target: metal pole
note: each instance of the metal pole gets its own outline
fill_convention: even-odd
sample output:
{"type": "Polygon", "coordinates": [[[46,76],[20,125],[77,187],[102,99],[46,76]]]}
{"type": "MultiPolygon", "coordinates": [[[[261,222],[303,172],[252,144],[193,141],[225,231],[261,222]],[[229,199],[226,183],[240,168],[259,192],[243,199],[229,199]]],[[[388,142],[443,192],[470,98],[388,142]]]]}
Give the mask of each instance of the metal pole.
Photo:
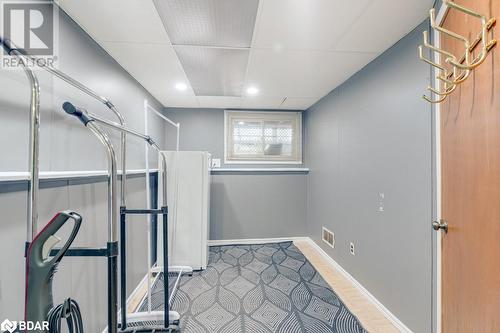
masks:
{"type": "MultiPolygon", "coordinates": [[[[39,186],[39,148],[40,144],[39,140],[40,126],[40,87],[37,78],[31,69],[30,69],[21,61],[25,72],[30,81],[31,87],[30,116],[30,136],[29,159],[29,172],[30,174],[28,196],[28,205],[27,242],[31,242],[37,234],[38,208],[39,186]]],[[[18,53],[17,50],[12,53],[18,53]]]]}
{"type": "Polygon", "coordinates": [[[118,333],[118,320],[117,316],[118,304],[118,262],[117,217],[117,197],[116,190],[117,176],[116,157],[114,148],[106,134],[95,124],[93,119],[89,118],[83,111],[66,101],[63,105],[65,112],[78,118],[101,142],[105,146],[108,160],[108,240],[107,244],[108,272],[108,296],[107,300],[108,320],[108,332],[113,333],[118,333]]]}
{"type": "Polygon", "coordinates": [[[113,242],[117,241],[117,199],[116,190],[117,176],[116,157],[114,149],[107,135],[102,132],[91,120],[86,126],[90,129],[106,148],[108,160],[108,242],[113,242]]]}
{"type": "MultiPolygon", "coordinates": [[[[63,72],[48,65],[43,62],[40,62],[40,67],[69,84],[104,104],[115,114],[119,121],[122,126],[125,126],[125,120],[123,116],[116,108],[112,102],[106,98],[98,94],[92,90],[63,72]]],[[[121,157],[122,179],[120,187],[121,195],[121,205],[124,206],[126,201],[126,133],[121,133],[121,157]]],[[[20,57],[24,57],[36,61],[37,58],[35,57],[19,54],[20,57]]]]}
{"type": "Polygon", "coordinates": [[[164,267],[163,277],[164,297],[163,302],[164,300],[164,326],[165,328],[169,327],[170,323],[170,318],[169,313],[170,315],[169,298],[168,269],[169,265],[168,252],[168,218],[166,205],[162,208],[165,210],[162,215],[163,219],[163,254],[164,262],[163,269],[164,267]]]}
{"type": "Polygon", "coordinates": [[[86,115],[97,122],[106,126],[125,133],[133,135],[146,141],[149,143],[150,141],[150,145],[154,146],[157,144],[151,138],[150,136],[144,134],[131,129],[115,122],[110,121],[99,117],[82,109],[82,111],[86,113],[86,115]]]}
{"type": "Polygon", "coordinates": [[[167,117],[162,114],[162,113],[158,111],[148,104],[147,106],[150,110],[154,112],[161,118],[170,124],[174,126],[175,126],[179,125],[167,117]]]}
{"type": "Polygon", "coordinates": [[[30,82],[30,131],[29,140],[30,144],[29,149],[29,183],[28,194],[27,217],[27,229],[26,238],[27,242],[31,242],[37,233],[38,208],[39,180],[39,138],[40,116],[40,88],[38,80],[33,71],[28,67],[24,61],[22,53],[18,50],[14,44],[9,41],[0,38],[0,40],[5,50],[9,55],[13,55],[20,59],[24,71],[30,82]]]}
{"type": "Polygon", "coordinates": [[[180,145],[180,123],[177,123],[177,130],[176,147],[176,151],[179,151],[180,145]]]}
{"type": "MultiPolygon", "coordinates": [[[[152,235],[151,228],[151,223],[152,215],[147,214],[147,225],[148,229],[147,233],[148,239],[148,257],[147,262],[148,266],[147,273],[147,296],[148,310],[149,314],[152,310],[151,291],[151,270],[152,264],[151,251],[151,239],[152,235]]],[[[149,160],[149,145],[146,141],[145,146],[145,159],[146,181],[146,192],[147,208],[151,209],[150,195],[151,191],[150,179],[149,160]]],[[[144,133],[148,136],[148,120],[147,99],[144,102],[144,133]]]]}
{"type": "Polygon", "coordinates": [[[120,329],[124,331],[127,327],[127,313],[126,298],[127,300],[126,291],[126,237],[126,214],[122,210],[126,208],[122,205],[120,215],[120,269],[121,273],[120,276],[121,292],[120,296],[121,306],[121,324],[120,329]]]}
{"type": "MultiPolygon", "coordinates": [[[[117,209],[116,186],[117,177],[116,158],[114,149],[107,135],[102,132],[92,121],[86,122],[86,127],[90,129],[106,148],[108,160],[108,249],[109,251],[117,246],[117,209]]],[[[118,300],[118,272],[117,257],[116,254],[108,257],[108,332],[114,333],[118,332],[117,322],[118,300]]]]}

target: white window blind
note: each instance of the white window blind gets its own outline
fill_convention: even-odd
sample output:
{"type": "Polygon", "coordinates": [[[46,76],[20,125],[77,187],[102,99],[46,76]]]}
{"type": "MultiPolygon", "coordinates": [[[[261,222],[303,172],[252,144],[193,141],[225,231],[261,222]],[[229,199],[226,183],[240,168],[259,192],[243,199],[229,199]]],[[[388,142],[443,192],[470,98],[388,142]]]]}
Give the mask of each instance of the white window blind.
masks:
{"type": "Polygon", "coordinates": [[[302,127],[302,117],[300,112],[270,112],[236,111],[225,111],[225,118],[226,129],[225,130],[226,164],[237,163],[258,163],[297,164],[302,163],[302,139],[301,135],[302,127]]]}

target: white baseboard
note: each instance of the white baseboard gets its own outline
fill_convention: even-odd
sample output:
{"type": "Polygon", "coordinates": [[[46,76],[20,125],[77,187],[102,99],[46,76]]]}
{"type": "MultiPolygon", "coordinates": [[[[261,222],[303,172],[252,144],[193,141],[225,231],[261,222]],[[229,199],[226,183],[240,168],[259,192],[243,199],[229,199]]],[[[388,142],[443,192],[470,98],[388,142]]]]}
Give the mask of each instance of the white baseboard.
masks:
{"type": "Polygon", "coordinates": [[[269,238],[247,239],[242,239],[220,240],[209,240],[208,243],[209,246],[213,246],[234,245],[247,245],[258,244],[275,243],[291,241],[302,240],[308,240],[310,237],[282,237],[280,238],[269,238]]]}
{"type": "Polygon", "coordinates": [[[318,244],[308,237],[307,238],[308,242],[337,270],[346,278],[366,297],[377,307],[379,311],[383,313],[386,318],[398,329],[403,333],[414,333],[392,313],[365,288],[351,275],[340,265],[321,248],[318,244]]]}

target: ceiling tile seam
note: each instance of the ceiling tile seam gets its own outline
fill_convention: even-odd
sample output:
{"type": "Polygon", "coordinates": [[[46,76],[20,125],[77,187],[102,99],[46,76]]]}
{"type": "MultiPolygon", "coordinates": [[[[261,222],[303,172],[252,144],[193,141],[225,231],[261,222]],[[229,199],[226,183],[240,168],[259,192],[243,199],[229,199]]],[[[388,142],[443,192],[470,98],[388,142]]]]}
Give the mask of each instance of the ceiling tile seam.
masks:
{"type": "Polygon", "coordinates": [[[152,92],[141,83],[123,64],[117,60],[105,46],[103,41],[97,40],[93,35],[89,33],[89,31],[85,25],[84,25],[72,15],[68,12],[62,7],[58,3],[58,8],[61,10],[73,20],[74,20],[77,25],[84,31],[86,35],[96,43],[112,59],[140,86],[150,95],[155,99],[158,104],[165,107],[161,100],[160,96],[158,96],[152,92]]]}
{"type": "MultiPolygon", "coordinates": [[[[322,95],[312,96],[289,96],[283,97],[283,95],[260,95],[256,98],[273,98],[282,100],[286,98],[287,99],[314,99],[322,97],[322,95]]],[[[202,95],[187,96],[171,95],[164,95],[164,97],[176,98],[187,97],[199,97],[203,98],[208,97],[233,98],[237,99],[244,98],[254,98],[252,95],[252,97],[244,96],[224,96],[202,95]]]]}
{"type": "Polygon", "coordinates": [[[146,42],[132,41],[114,40],[109,40],[97,39],[101,42],[110,43],[116,43],[129,44],[148,45],[167,45],[171,46],[172,44],[168,42],[152,42],[150,41],[146,42]]]}
{"type": "Polygon", "coordinates": [[[255,45],[258,34],[260,30],[260,24],[262,16],[262,11],[263,13],[264,9],[265,0],[259,0],[259,4],[258,6],[256,18],[252,36],[252,38],[250,46],[253,47],[255,45]]]}
{"type": "MultiPolygon", "coordinates": [[[[312,49],[290,48],[283,48],[278,52],[276,53],[293,52],[297,52],[305,53],[309,52],[322,53],[334,53],[357,54],[368,54],[366,55],[374,54],[378,54],[382,52],[376,51],[370,51],[348,50],[344,50],[322,49],[312,49]]],[[[275,51],[275,49],[274,48],[264,47],[253,47],[250,49],[254,50],[275,51]]]]}
{"type": "Polygon", "coordinates": [[[200,48],[219,49],[238,50],[249,50],[252,48],[248,47],[242,47],[224,46],[206,45],[186,44],[171,44],[174,48],[177,47],[196,48],[200,48]]]}
{"type": "MultiPolygon", "coordinates": [[[[260,95],[256,98],[260,97],[265,98],[280,98],[283,102],[283,99],[312,99],[319,98],[322,96],[291,96],[289,95],[284,97],[283,95],[260,95]]],[[[255,96],[250,96],[252,97],[248,97],[248,98],[252,98],[255,96]]],[[[246,97],[245,95],[244,97],[246,97]]]]}
{"type": "Polygon", "coordinates": [[[354,25],[358,23],[358,22],[367,11],[375,4],[375,0],[370,0],[370,1],[360,13],[353,20],[344,31],[345,32],[341,33],[336,42],[335,41],[331,49],[335,49],[342,41],[348,33],[352,30],[354,25]]]}
{"type": "MultiPolygon", "coordinates": [[[[123,41],[107,40],[99,39],[94,36],[89,31],[89,30],[86,25],[82,24],[77,18],[77,15],[70,15],[70,13],[64,8],[60,5],[58,0],[56,0],[56,3],[59,9],[61,10],[73,20],[82,30],[96,42],[111,42],[138,43],[142,43],[144,42],[132,41],[123,41]]],[[[162,42],[145,42],[143,43],[154,44],[171,44],[170,39],[168,35],[165,30],[168,41],[164,43],[162,42]]],[[[163,26],[162,29],[164,29],[163,26]]]]}
{"type": "MultiPolygon", "coordinates": [[[[188,76],[179,58],[178,54],[175,49],[173,45],[169,34],[164,24],[162,23],[161,25],[163,30],[168,38],[168,43],[172,48],[175,55],[175,57],[177,61],[177,65],[180,66],[181,70],[184,75],[184,76],[189,84],[189,88],[192,90],[194,95],[196,96],[196,95],[193,88],[188,76]]],[[[156,13],[160,19],[160,21],[162,21],[159,13],[160,13],[157,6],[156,5],[155,1],[153,1],[153,5],[156,13]]],[[[197,98],[196,101],[199,108],[199,104],[197,98]]]]}
{"type": "MultiPolygon", "coordinates": [[[[244,79],[244,85],[243,90],[245,90],[245,87],[249,86],[248,85],[248,80],[249,66],[251,62],[253,51],[256,41],[257,35],[259,31],[260,22],[261,22],[262,13],[264,9],[265,0],[259,0],[258,10],[257,11],[257,15],[254,27],[254,29],[252,37],[251,45],[248,57],[247,65],[246,67],[244,79]]],[[[242,96],[245,96],[244,91],[243,91],[242,92],[242,96]]]]}
{"type": "Polygon", "coordinates": [[[165,107],[161,100],[160,96],[158,96],[154,93],[148,88],[134,75],[129,71],[129,69],[111,54],[109,50],[103,45],[96,41],[97,44],[107,53],[109,57],[117,63],[122,69],[128,75],[146,92],[160,105],[163,107],[165,107]]]}

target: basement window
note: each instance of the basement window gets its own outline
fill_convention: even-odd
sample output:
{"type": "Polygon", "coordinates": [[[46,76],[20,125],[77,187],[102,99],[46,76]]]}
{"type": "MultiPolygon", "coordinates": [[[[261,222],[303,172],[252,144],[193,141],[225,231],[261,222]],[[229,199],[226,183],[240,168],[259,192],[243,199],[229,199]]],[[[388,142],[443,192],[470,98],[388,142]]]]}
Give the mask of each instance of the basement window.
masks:
{"type": "Polygon", "coordinates": [[[268,112],[246,111],[225,111],[225,164],[302,164],[302,116],[301,112],[268,112]]]}

